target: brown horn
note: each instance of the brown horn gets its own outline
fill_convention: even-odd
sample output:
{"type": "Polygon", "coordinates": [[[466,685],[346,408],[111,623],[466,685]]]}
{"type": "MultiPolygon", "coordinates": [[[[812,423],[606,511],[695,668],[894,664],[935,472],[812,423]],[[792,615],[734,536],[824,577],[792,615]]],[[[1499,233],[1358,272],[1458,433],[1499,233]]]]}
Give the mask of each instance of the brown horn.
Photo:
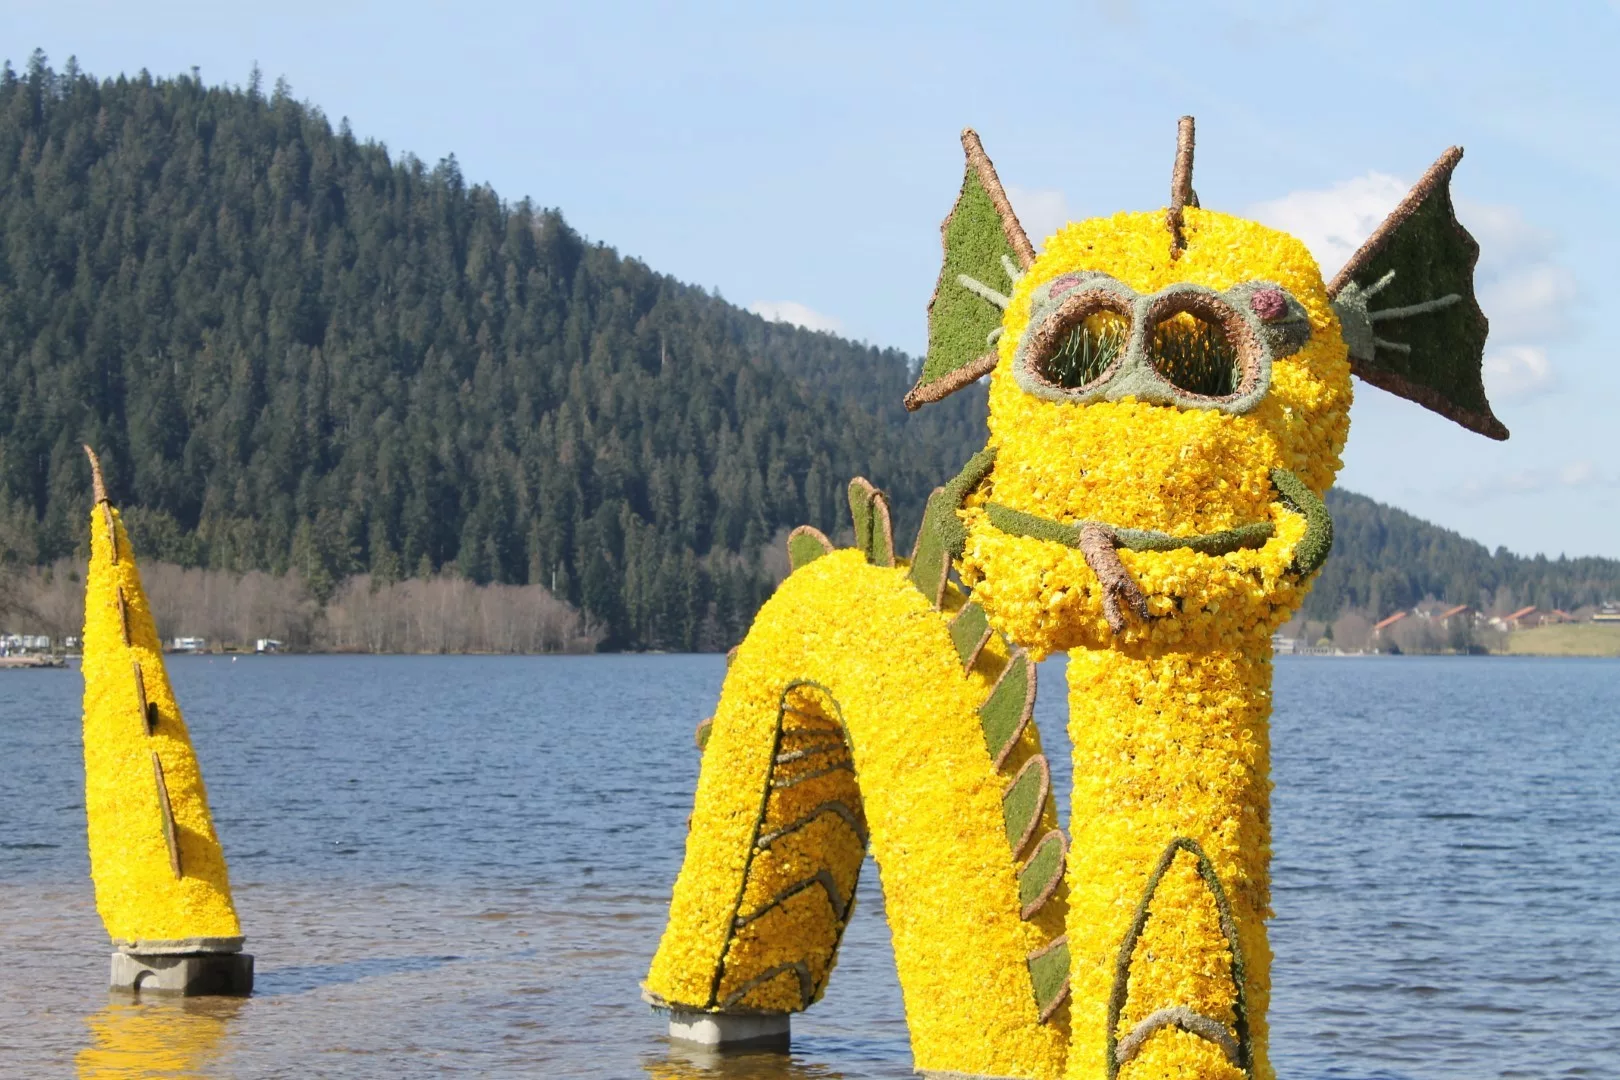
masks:
{"type": "Polygon", "coordinates": [[[87,443],[83,447],[89,460],[92,476],[92,485],[94,502],[98,504],[109,502],[99,461],[95,452],[87,443]]]}
{"type": "Polygon", "coordinates": [[[1182,116],[1178,123],[1177,150],[1173,171],[1170,204],[1166,216],[1166,224],[1172,236],[1171,258],[1176,259],[1186,246],[1183,230],[1183,210],[1188,205],[1198,205],[1192,187],[1192,178],[1194,151],[1194,117],[1182,116]]]}

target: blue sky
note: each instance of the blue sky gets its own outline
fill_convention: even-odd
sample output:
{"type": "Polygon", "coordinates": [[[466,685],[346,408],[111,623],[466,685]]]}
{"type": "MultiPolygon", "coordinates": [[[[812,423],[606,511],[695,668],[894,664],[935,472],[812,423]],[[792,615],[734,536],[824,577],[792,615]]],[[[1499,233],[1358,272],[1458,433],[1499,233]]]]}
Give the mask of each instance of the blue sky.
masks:
{"type": "Polygon", "coordinates": [[[961,180],[960,128],[977,128],[1032,235],[1043,236],[1063,220],[1165,203],[1178,115],[1198,117],[1197,188],[1204,207],[1257,216],[1302,236],[1330,273],[1447,145],[1466,147],[1454,187],[1460,215],[1481,242],[1480,297],[1492,324],[1486,387],[1514,438],[1496,445],[1359,382],[1343,484],[1495,545],[1525,552],[1620,555],[1620,365],[1606,327],[1620,319],[1612,278],[1620,175],[1619,3],[1460,5],[1219,3],[901,4],[730,5],[303,3],[12,3],[4,22],[14,67],[37,45],[59,66],[72,54],[89,73],[200,71],[207,82],[244,83],[253,64],[358,133],[432,162],[453,151],[468,180],[560,209],[584,234],[743,305],[916,354],[925,343],[925,306],[938,270],[938,226],[961,180]]]}

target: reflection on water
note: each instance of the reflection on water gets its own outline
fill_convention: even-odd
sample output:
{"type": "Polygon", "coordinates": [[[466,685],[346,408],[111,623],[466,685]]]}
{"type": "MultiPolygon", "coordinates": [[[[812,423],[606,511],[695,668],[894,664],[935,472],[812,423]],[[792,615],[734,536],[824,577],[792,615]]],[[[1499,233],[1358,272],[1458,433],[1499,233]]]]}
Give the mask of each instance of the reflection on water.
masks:
{"type": "MultiPolygon", "coordinates": [[[[193,728],[256,969],[257,995],[245,1001],[108,998],[108,943],[94,912],[85,849],[78,723],[80,685],[73,672],[5,672],[0,685],[0,1057],[0,1077],[175,1077],[690,1077],[694,1080],[873,1080],[911,1076],[910,1054],[876,872],[867,868],[827,999],[793,1021],[793,1054],[708,1055],[674,1046],[637,991],[661,932],[698,768],[690,728],[712,709],[725,666],[721,657],[459,658],[178,658],[170,668],[193,728]]],[[[1620,1077],[1620,675],[1620,663],[1560,661],[1284,658],[1276,670],[1272,1042],[1278,1073],[1292,1080],[1462,1080],[1620,1077]]],[[[1037,714],[1065,811],[1068,780],[1061,662],[1043,665],[1037,714]]]]}
{"type": "Polygon", "coordinates": [[[275,968],[256,978],[254,994],[259,997],[297,994],[324,986],[395,974],[431,971],[463,958],[455,956],[401,956],[397,957],[372,957],[344,962],[275,968]]]}
{"type": "Polygon", "coordinates": [[[803,1055],[794,1053],[732,1051],[724,1052],[672,1043],[662,1056],[644,1056],[641,1066],[650,1080],[843,1080],[845,1074],[817,1062],[804,1060],[803,1055]]]}
{"type": "Polygon", "coordinates": [[[132,1077],[214,1077],[220,1044],[242,1005],[241,999],[223,998],[174,999],[150,996],[139,999],[121,997],[86,1018],[91,1038],[88,1046],[77,1054],[76,1063],[79,1080],[125,1080],[132,1077]]]}

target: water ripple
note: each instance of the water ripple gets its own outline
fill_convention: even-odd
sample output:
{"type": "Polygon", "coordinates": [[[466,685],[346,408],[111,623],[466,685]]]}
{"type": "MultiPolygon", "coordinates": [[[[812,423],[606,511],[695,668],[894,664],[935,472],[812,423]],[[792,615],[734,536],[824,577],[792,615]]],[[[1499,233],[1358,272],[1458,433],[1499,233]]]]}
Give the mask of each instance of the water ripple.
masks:
{"type": "MultiPolygon", "coordinates": [[[[80,685],[72,672],[5,672],[0,724],[9,750],[0,808],[0,946],[8,960],[0,1001],[0,1071],[9,1076],[302,1075],[634,1076],[726,1080],[907,1077],[911,1061],[875,871],[862,873],[855,916],[827,1000],[795,1021],[793,1054],[710,1057],[670,1045],[637,995],[679,864],[698,762],[690,731],[713,707],[724,665],[719,657],[451,658],[275,657],[237,662],[177,659],[170,668],[196,738],[258,971],[259,995],[245,1002],[108,999],[106,940],[94,913],[85,852],[77,714],[80,685]]],[[[1439,1080],[1620,1076],[1620,664],[1595,661],[1283,658],[1276,675],[1272,1053],[1284,1080],[1439,1080]]],[[[1068,778],[1061,660],[1047,663],[1038,714],[1066,817],[1068,778]]]]}

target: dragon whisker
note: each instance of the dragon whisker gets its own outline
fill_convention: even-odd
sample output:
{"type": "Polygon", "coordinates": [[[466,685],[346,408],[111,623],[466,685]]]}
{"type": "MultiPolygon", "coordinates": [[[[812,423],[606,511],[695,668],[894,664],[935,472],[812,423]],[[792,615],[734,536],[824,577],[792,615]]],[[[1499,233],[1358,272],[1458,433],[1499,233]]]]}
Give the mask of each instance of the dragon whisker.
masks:
{"type": "Polygon", "coordinates": [[[1370,319],[1375,323],[1383,320],[1403,318],[1437,311],[1461,302],[1461,294],[1452,293],[1438,298],[1406,306],[1389,308],[1369,312],[1370,319]]]}
{"type": "Polygon", "coordinates": [[[1010,305],[1010,298],[965,273],[957,274],[957,281],[969,291],[993,304],[1004,311],[1010,305]]]}

